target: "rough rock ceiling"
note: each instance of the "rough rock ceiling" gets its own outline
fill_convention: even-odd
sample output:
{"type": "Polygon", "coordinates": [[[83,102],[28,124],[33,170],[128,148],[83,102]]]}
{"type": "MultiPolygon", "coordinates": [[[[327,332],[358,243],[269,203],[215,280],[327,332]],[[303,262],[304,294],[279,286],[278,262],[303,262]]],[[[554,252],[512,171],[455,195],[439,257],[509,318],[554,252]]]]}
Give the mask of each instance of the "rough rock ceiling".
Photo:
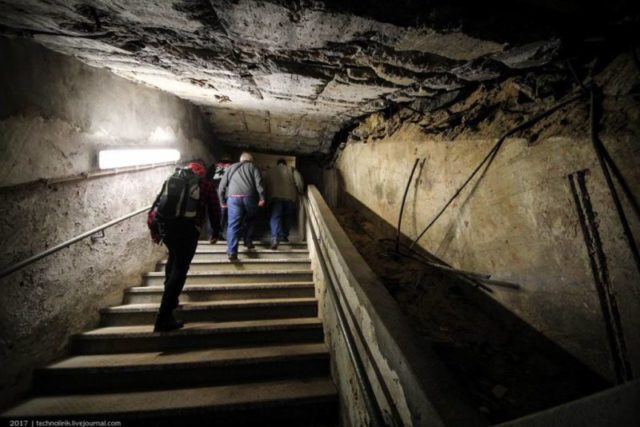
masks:
{"type": "MultiPolygon", "coordinates": [[[[234,146],[287,153],[327,153],[337,132],[356,119],[398,103],[436,102],[453,97],[462,88],[501,78],[514,71],[539,67],[552,60],[563,46],[554,22],[548,9],[525,9],[522,3],[499,8],[493,3],[430,1],[330,1],[102,0],[66,1],[45,0],[0,0],[0,29],[3,33],[31,36],[44,45],[98,67],[106,67],[122,77],[165,90],[199,105],[211,120],[219,141],[234,146]],[[534,10],[545,13],[532,16],[534,10]]],[[[538,2],[569,14],[579,12],[579,2],[538,2]]]]}

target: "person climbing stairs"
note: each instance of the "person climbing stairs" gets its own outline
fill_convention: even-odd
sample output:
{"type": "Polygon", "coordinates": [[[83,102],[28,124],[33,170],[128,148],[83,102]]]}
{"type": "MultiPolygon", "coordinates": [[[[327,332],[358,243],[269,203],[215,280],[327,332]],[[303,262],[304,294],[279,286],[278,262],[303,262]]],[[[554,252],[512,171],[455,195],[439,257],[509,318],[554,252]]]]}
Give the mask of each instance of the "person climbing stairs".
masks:
{"type": "Polygon", "coordinates": [[[158,263],[156,271],[145,274],[141,285],[125,290],[122,305],[102,309],[100,327],[74,336],[69,346],[69,357],[35,371],[31,396],[2,414],[3,418],[61,420],[70,419],[127,421],[169,425],[280,425],[323,426],[338,425],[338,396],[330,375],[329,353],[325,343],[322,323],[318,316],[318,308],[308,250],[305,243],[288,243],[273,251],[262,245],[240,251],[238,263],[228,263],[223,243],[211,244],[200,240],[175,316],[186,322],[184,328],[169,332],[153,333],[153,324],[162,294],[164,260],[158,263]]]}

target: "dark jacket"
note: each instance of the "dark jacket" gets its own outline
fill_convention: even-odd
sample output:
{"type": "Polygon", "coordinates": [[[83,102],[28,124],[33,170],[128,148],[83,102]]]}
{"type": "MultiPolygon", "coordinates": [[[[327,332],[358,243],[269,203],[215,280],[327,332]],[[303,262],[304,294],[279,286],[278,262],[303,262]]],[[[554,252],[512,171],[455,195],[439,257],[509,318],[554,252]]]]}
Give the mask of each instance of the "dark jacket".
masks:
{"type": "Polygon", "coordinates": [[[231,196],[249,196],[254,197],[257,195],[260,200],[265,200],[265,194],[260,171],[252,162],[245,161],[236,163],[228,168],[220,183],[218,190],[218,194],[221,202],[226,203],[227,198],[231,196]]]}

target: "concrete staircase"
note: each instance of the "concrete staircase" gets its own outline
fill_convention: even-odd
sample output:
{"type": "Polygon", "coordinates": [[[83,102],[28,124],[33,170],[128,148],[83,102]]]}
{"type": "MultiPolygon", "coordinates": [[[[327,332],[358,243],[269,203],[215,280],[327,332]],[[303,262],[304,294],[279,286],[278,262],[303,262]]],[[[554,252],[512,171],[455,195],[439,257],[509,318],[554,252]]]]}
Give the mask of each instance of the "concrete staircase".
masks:
{"type": "Polygon", "coordinates": [[[280,425],[325,426],[338,425],[338,404],[337,393],[330,376],[328,351],[324,343],[322,324],[317,315],[318,309],[306,244],[296,243],[282,244],[276,252],[258,244],[255,249],[240,251],[238,263],[230,263],[226,258],[225,245],[200,242],[175,316],[187,322],[183,329],[166,333],[153,333],[153,324],[163,289],[164,261],[158,264],[157,271],[145,274],[143,286],[130,288],[125,291],[123,304],[102,310],[100,328],[73,337],[70,357],[34,372],[34,396],[1,415],[13,418],[74,419],[110,419],[169,425],[280,425]]]}

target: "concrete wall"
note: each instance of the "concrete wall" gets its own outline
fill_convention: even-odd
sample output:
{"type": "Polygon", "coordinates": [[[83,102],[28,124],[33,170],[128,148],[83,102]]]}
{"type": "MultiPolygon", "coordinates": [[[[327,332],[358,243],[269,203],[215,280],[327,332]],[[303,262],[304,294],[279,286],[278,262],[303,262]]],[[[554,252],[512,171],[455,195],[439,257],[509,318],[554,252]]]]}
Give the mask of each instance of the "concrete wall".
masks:
{"type": "MultiPolygon", "coordinates": [[[[530,145],[526,139],[508,139],[480,184],[473,190],[475,181],[462,193],[420,242],[421,246],[455,267],[492,274],[495,279],[518,283],[522,290],[512,291],[496,288],[493,295],[500,303],[604,377],[615,381],[611,355],[606,336],[601,307],[567,175],[578,170],[588,169],[587,186],[596,215],[607,261],[611,286],[617,302],[627,347],[627,355],[636,377],[640,372],[640,279],[587,133],[588,123],[584,122],[578,131],[557,126],[553,135],[530,145]]],[[[395,134],[368,144],[349,142],[337,163],[341,188],[391,224],[396,224],[404,191],[415,157],[427,159],[409,193],[401,231],[410,238],[416,237],[460,186],[496,141],[488,138],[469,138],[450,141],[426,136],[417,125],[405,124],[395,134]]],[[[627,109],[621,110],[622,99],[615,99],[618,84],[633,85],[638,78],[629,57],[615,60],[607,75],[618,77],[602,81],[606,96],[603,141],[636,195],[640,197],[640,150],[638,146],[640,114],[637,104],[626,100],[627,109]]],[[[640,237],[640,224],[626,205],[636,237],[640,237]]],[[[583,101],[575,106],[586,121],[586,107],[583,101]]],[[[503,131],[496,130],[495,138],[503,131]]]]}
{"type": "Polygon", "coordinates": [[[278,155],[274,154],[258,153],[254,152],[252,153],[254,160],[254,162],[259,169],[264,172],[274,167],[279,159],[284,159],[289,167],[296,167],[296,159],[294,156],[278,155]]]}
{"type": "MultiPolygon", "coordinates": [[[[40,185],[10,189],[6,187],[43,178],[53,178],[95,170],[97,149],[114,146],[158,146],[179,148],[184,159],[199,158],[212,161],[211,147],[212,141],[206,122],[196,107],[171,95],[128,82],[104,70],[92,68],[25,40],[0,38],[0,94],[0,181],[2,202],[0,208],[0,264],[3,268],[104,223],[150,204],[173,166],[51,186],[40,185]]],[[[148,236],[145,215],[139,215],[105,231],[105,237],[95,241],[87,239],[0,280],[1,295],[0,304],[0,406],[4,406],[26,390],[33,367],[47,363],[62,356],[69,336],[98,325],[99,308],[121,303],[122,289],[140,283],[141,273],[153,269],[155,261],[164,255],[164,250],[152,244],[148,236]]]]}

